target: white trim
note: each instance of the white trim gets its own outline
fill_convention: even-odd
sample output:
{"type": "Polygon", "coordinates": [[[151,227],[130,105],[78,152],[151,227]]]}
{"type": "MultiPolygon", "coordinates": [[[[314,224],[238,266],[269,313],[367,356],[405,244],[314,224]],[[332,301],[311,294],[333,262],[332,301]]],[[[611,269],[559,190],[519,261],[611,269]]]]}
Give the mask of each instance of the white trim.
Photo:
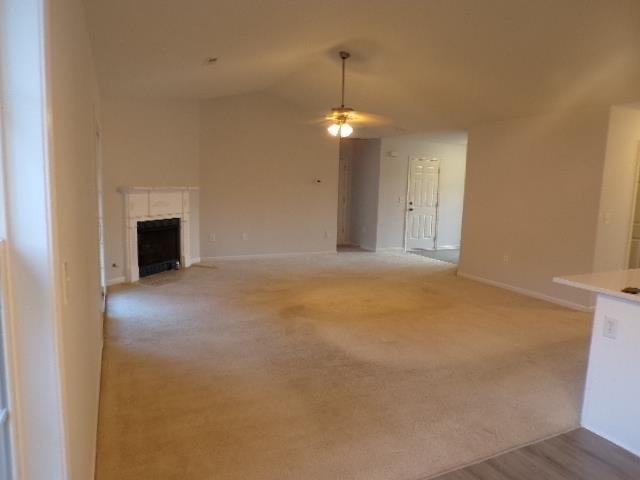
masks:
{"type": "Polygon", "coordinates": [[[43,9],[44,21],[43,25],[44,37],[44,89],[43,96],[45,108],[44,116],[45,128],[45,171],[46,179],[45,186],[47,202],[46,206],[50,239],[50,273],[54,296],[53,301],[54,318],[53,331],[53,348],[55,356],[56,381],[56,390],[60,405],[60,414],[58,420],[62,442],[61,446],[63,478],[69,478],[69,470],[72,464],[72,455],[69,442],[71,428],[69,424],[73,414],[67,411],[69,393],[65,350],[64,321],[64,308],[68,304],[67,293],[67,262],[61,255],[57,201],[58,194],[56,181],[58,162],[55,154],[56,124],[51,114],[52,108],[53,87],[50,61],[52,57],[50,51],[51,47],[49,30],[50,26],[50,3],[43,0],[43,9]]]}
{"type": "Polygon", "coordinates": [[[19,373],[17,367],[19,360],[16,338],[15,325],[12,319],[9,289],[9,270],[7,245],[5,240],[0,240],[0,321],[4,338],[4,356],[7,405],[8,413],[11,417],[8,424],[9,436],[9,451],[11,466],[11,472],[14,479],[19,479],[19,472],[24,471],[22,452],[18,450],[21,446],[19,442],[19,436],[22,429],[18,412],[20,403],[20,393],[22,389],[19,383],[19,373]]]}
{"type": "Polygon", "coordinates": [[[635,226],[635,221],[636,211],[640,206],[638,204],[638,187],[640,183],[640,144],[639,142],[638,152],[636,156],[636,161],[634,181],[632,202],[631,215],[629,222],[629,233],[625,253],[625,268],[629,268],[631,265],[631,252],[634,238],[633,234],[635,226]]]}
{"type": "Polygon", "coordinates": [[[407,165],[407,176],[405,196],[404,214],[403,251],[406,252],[411,250],[408,246],[408,236],[407,232],[408,228],[409,207],[411,190],[412,162],[414,160],[424,159],[430,162],[438,162],[437,189],[437,196],[435,210],[435,221],[433,243],[435,251],[438,247],[439,223],[440,201],[440,186],[441,162],[439,158],[433,156],[418,154],[412,154],[408,156],[407,165]]]}
{"type": "Polygon", "coordinates": [[[108,287],[120,284],[125,283],[125,277],[123,276],[119,276],[121,277],[117,277],[110,279],[107,280],[106,284],[108,287]]]}
{"type": "Polygon", "coordinates": [[[196,263],[200,263],[201,262],[201,258],[200,257],[196,257],[191,259],[192,261],[192,265],[196,263]]]}
{"type": "Polygon", "coordinates": [[[458,271],[457,274],[460,277],[507,290],[540,300],[546,301],[555,304],[572,309],[585,312],[594,312],[594,306],[588,306],[579,304],[562,299],[537,292],[519,287],[488,279],[474,275],[465,273],[458,271]]]}
{"type": "Polygon", "coordinates": [[[439,246],[436,248],[419,248],[407,250],[408,251],[420,251],[422,250],[431,252],[435,252],[445,250],[449,251],[452,250],[460,250],[460,245],[446,245],[444,246],[439,246]]]}
{"type": "Polygon", "coordinates": [[[125,282],[132,283],[139,280],[137,233],[137,224],[141,221],[180,218],[180,264],[184,269],[192,265],[190,250],[191,223],[198,220],[192,217],[190,211],[190,192],[197,189],[197,187],[184,186],[186,187],[120,187],[119,190],[124,196],[125,263],[124,270],[125,282]]]}
{"type": "Polygon", "coordinates": [[[459,245],[441,245],[440,247],[439,245],[436,251],[443,250],[460,250],[461,246],[459,245]]]}
{"type": "Polygon", "coordinates": [[[375,249],[376,254],[377,253],[404,253],[404,249],[401,247],[390,247],[388,248],[379,248],[375,249]]]}
{"type": "Polygon", "coordinates": [[[202,257],[200,261],[204,262],[205,261],[232,260],[260,259],[264,259],[286,257],[291,257],[325,255],[336,255],[338,250],[329,250],[327,251],[297,252],[280,253],[262,254],[233,255],[229,256],[216,256],[202,257]]]}

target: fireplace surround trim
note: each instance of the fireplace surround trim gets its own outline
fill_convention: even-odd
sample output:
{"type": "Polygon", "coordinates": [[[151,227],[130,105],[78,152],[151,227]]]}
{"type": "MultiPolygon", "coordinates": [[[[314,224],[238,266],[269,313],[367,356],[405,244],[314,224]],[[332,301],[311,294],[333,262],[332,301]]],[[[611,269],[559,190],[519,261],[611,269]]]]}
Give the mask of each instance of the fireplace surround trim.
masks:
{"type": "Polygon", "coordinates": [[[142,221],[180,218],[180,262],[183,267],[189,267],[192,263],[190,248],[190,229],[191,223],[190,200],[190,193],[199,187],[188,186],[182,187],[145,187],[120,187],[119,191],[124,195],[125,243],[125,281],[129,283],[139,281],[137,233],[137,224],[142,221]]]}

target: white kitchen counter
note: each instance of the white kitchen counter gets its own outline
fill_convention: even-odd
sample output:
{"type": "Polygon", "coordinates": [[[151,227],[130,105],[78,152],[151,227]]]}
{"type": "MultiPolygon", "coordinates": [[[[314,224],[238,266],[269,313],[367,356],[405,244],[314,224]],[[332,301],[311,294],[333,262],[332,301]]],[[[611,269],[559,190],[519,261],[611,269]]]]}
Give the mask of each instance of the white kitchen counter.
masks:
{"type": "Polygon", "coordinates": [[[592,292],[598,293],[593,326],[581,422],[582,426],[602,436],[637,455],[640,455],[640,295],[634,295],[621,292],[624,287],[640,287],[640,268],[618,272],[589,274],[555,278],[554,282],[592,292]]]}
{"type": "Polygon", "coordinates": [[[594,273],[585,274],[554,278],[554,282],[565,285],[597,293],[620,298],[624,300],[640,302],[640,295],[635,295],[624,293],[621,290],[627,287],[633,287],[640,288],[640,269],[627,270],[614,272],[594,273]]]}

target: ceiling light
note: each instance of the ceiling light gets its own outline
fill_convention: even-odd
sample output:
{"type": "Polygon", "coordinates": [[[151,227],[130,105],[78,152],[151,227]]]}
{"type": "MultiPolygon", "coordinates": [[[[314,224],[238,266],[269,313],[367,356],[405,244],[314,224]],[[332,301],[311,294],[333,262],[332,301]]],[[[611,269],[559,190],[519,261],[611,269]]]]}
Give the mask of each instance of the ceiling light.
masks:
{"type": "Polygon", "coordinates": [[[353,127],[352,127],[347,123],[345,123],[341,125],[340,130],[340,136],[342,137],[346,137],[350,136],[353,132],[353,127]]]}
{"type": "Polygon", "coordinates": [[[333,108],[327,119],[333,121],[333,124],[328,127],[328,132],[333,136],[339,136],[342,138],[350,136],[353,132],[353,127],[348,122],[353,112],[353,108],[345,107],[345,75],[346,61],[350,56],[350,52],[342,51],[339,53],[342,63],[341,103],[340,107],[333,108]]]}
{"type": "Polygon", "coordinates": [[[353,132],[353,127],[347,123],[334,123],[327,128],[328,132],[333,136],[339,136],[342,138],[350,136],[353,132]]]}
{"type": "Polygon", "coordinates": [[[340,125],[336,123],[329,126],[327,130],[333,136],[338,136],[338,135],[340,132],[340,125]]]}

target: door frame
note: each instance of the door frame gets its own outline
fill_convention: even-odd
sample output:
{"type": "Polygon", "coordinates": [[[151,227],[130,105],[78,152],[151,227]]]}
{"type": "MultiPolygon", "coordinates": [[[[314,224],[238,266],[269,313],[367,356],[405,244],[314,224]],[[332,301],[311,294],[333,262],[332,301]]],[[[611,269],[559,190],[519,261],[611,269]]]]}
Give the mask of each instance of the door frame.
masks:
{"type": "Polygon", "coordinates": [[[631,216],[629,219],[629,229],[625,255],[625,266],[629,269],[631,257],[631,250],[633,238],[634,221],[636,213],[636,210],[640,208],[639,202],[637,202],[638,194],[640,190],[640,141],[638,145],[635,164],[635,168],[633,192],[632,201],[631,216]]]}
{"type": "MultiPolygon", "coordinates": [[[[403,227],[403,252],[407,253],[407,238],[408,216],[409,212],[408,208],[409,202],[409,195],[410,191],[409,189],[411,177],[411,163],[413,159],[423,158],[433,160],[440,160],[435,157],[424,155],[409,155],[407,161],[407,178],[405,188],[404,220],[403,227]]],[[[434,238],[434,247],[433,251],[438,251],[438,245],[439,214],[440,200],[440,186],[441,162],[438,167],[437,190],[435,213],[434,238]]]]}
{"type": "Polygon", "coordinates": [[[96,105],[93,106],[94,112],[95,158],[96,170],[96,187],[98,210],[98,237],[99,257],[98,261],[99,265],[100,285],[101,303],[100,308],[103,315],[106,311],[107,291],[106,268],[105,245],[104,208],[103,156],[102,133],[102,129],[96,105]]]}
{"type": "Polygon", "coordinates": [[[352,245],[350,228],[351,214],[350,210],[351,194],[352,160],[353,159],[352,150],[355,146],[352,144],[347,145],[345,139],[340,140],[338,188],[338,220],[336,241],[337,245],[352,245]],[[350,148],[349,153],[345,155],[344,148],[350,148]]]}

